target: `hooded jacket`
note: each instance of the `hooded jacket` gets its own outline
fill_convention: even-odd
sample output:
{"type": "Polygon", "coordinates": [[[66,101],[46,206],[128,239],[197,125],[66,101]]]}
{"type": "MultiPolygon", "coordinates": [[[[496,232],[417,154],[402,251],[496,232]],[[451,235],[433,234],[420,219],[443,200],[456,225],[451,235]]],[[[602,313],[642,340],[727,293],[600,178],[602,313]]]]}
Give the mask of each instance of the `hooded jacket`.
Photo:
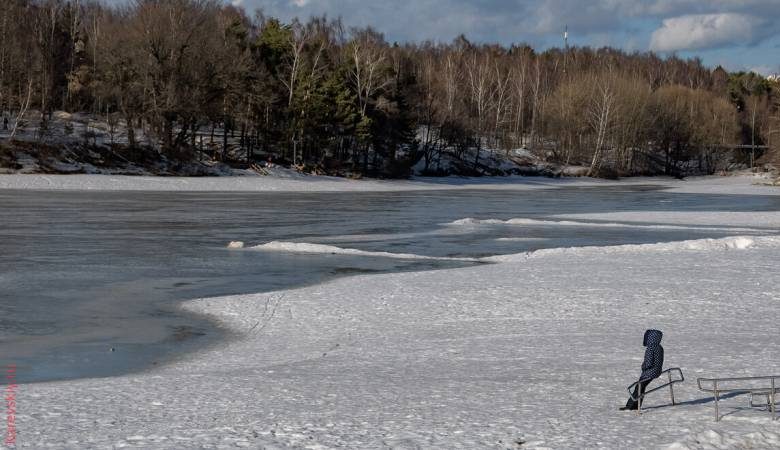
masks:
{"type": "Polygon", "coordinates": [[[660,344],[663,336],[662,332],[658,330],[648,330],[645,332],[643,344],[646,348],[640,380],[651,380],[659,377],[663,369],[664,355],[664,349],[660,344]]]}

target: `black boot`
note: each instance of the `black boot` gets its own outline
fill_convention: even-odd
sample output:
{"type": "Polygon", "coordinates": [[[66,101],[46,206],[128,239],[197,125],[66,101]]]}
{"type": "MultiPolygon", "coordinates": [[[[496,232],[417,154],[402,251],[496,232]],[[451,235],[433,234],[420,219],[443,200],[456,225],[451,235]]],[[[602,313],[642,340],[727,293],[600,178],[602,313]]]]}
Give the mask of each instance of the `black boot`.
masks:
{"type": "Polygon", "coordinates": [[[638,402],[636,402],[631,399],[629,399],[629,400],[625,406],[620,408],[621,411],[630,410],[637,410],[638,408],[638,402]]]}

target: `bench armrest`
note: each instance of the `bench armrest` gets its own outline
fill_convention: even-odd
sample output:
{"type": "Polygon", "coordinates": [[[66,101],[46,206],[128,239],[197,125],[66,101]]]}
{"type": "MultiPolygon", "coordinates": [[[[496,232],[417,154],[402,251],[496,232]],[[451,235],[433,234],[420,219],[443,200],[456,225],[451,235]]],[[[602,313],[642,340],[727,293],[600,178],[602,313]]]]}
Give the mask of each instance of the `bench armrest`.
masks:
{"type": "Polygon", "coordinates": [[[631,384],[627,389],[632,400],[636,401],[648,394],[674,384],[684,382],[685,380],[682,370],[676,367],[674,368],[670,368],[662,372],[657,378],[649,379],[641,379],[631,384]],[[668,376],[668,382],[665,383],[650,390],[646,390],[645,393],[636,398],[634,396],[633,392],[634,388],[641,383],[647,381],[652,381],[660,377],[665,374],[668,376]],[[673,374],[679,375],[678,376],[673,378],[673,374]]]}

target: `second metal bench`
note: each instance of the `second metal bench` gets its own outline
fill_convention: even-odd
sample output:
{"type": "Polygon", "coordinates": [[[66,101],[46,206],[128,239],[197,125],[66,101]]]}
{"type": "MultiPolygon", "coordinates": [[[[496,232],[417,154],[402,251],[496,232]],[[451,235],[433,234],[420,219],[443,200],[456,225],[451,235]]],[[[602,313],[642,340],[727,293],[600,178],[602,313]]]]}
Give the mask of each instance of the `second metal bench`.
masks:
{"type": "Polygon", "coordinates": [[[719,403],[721,394],[750,395],[750,403],[751,407],[755,407],[766,406],[771,414],[774,421],[777,417],[777,407],[776,400],[777,388],[780,388],[780,376],[767,376],[763,377],[712,378],[701,378],[697,379],[698,388],[702,391],[713,393],[715,401],[715,408],[716,422],[720,420],[719,403]],[[755,404],[754,397],[765,397],[766,401],[759,404],[755,404]]]}

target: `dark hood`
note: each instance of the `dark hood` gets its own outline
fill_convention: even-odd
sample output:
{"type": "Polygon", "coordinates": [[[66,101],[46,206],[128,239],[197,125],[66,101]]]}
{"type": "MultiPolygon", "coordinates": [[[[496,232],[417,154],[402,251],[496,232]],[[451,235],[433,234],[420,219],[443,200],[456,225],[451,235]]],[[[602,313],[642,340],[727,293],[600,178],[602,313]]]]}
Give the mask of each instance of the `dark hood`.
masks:
{"type": "Polygon", "coordinates": [[[660,345],[663,335],[662,331],[651,329],[645,332],[644,336],[643,345],[647,347],[652,347],[660,345]]]}

